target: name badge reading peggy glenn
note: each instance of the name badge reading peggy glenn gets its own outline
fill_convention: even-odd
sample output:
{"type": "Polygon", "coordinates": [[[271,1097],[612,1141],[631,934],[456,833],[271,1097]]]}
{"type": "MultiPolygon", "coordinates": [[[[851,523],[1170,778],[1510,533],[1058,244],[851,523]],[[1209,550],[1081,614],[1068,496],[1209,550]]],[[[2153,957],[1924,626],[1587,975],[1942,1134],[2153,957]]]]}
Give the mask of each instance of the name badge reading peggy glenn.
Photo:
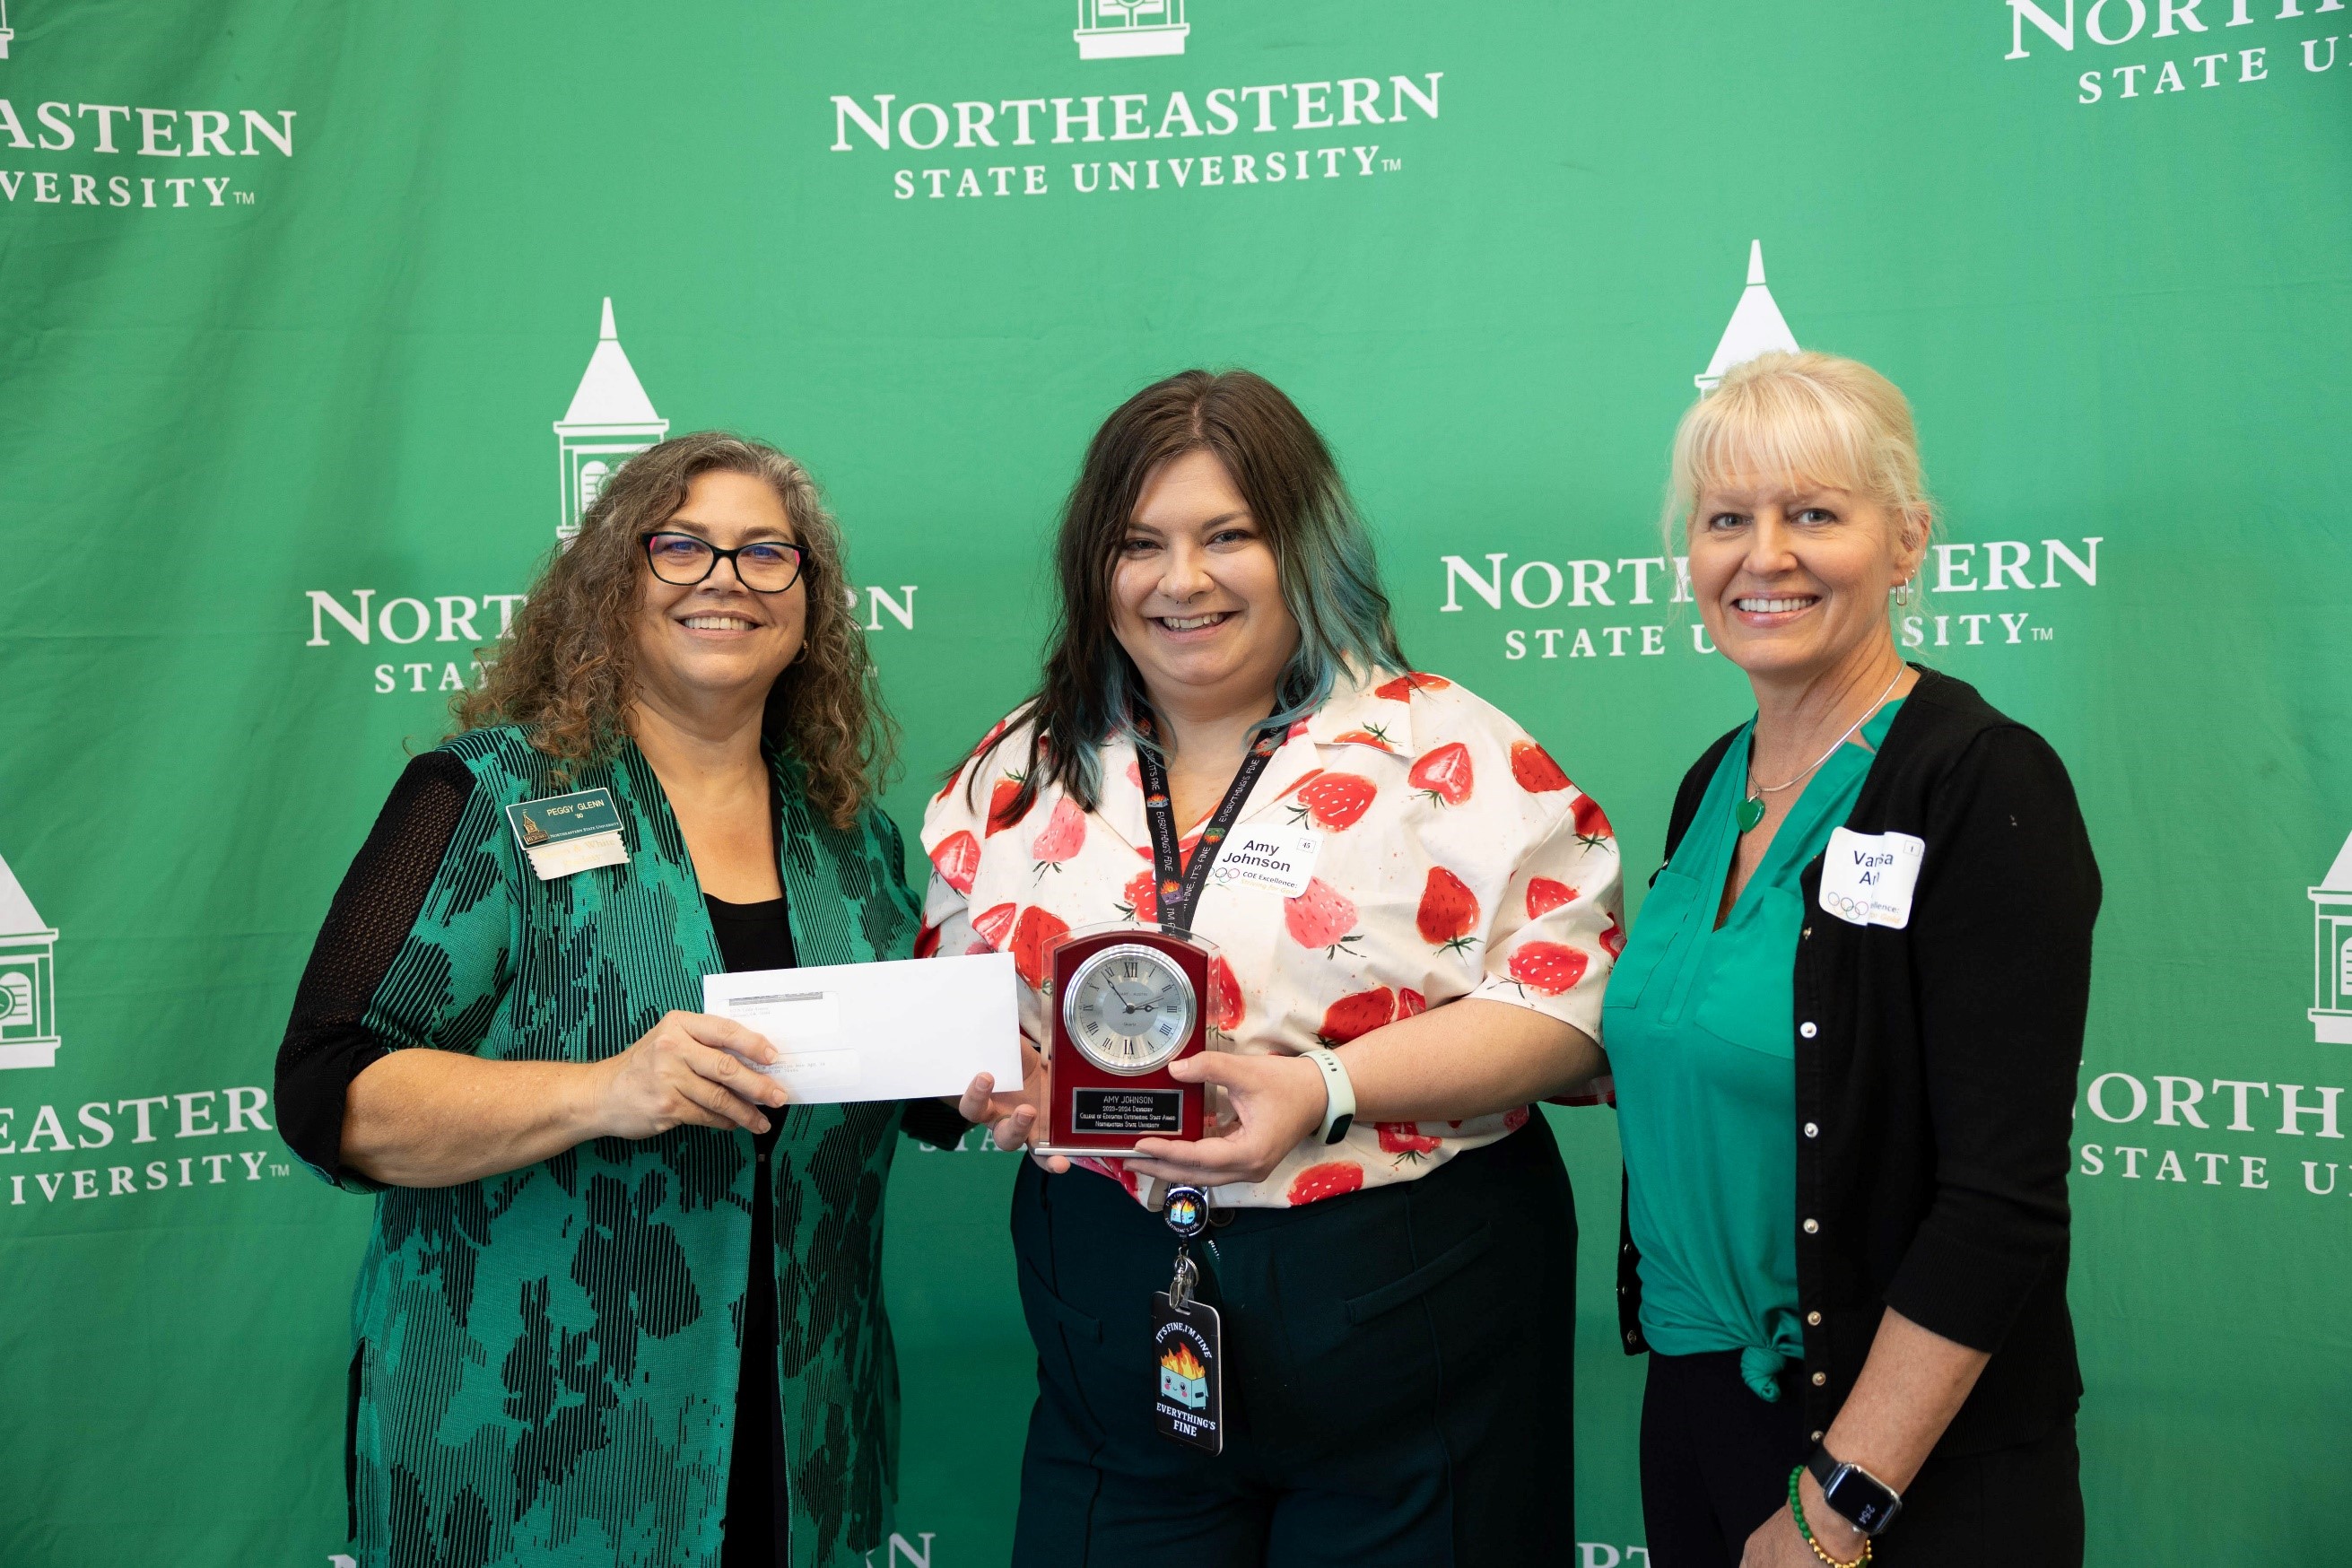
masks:
{"type": "Polygon", "coordinates": [[[608,789],[597,788],[507,806],[506,811],[512,831],[541,880],[555,879],[594,867],[625,864],[630,858],[623,843],[617,809],[608,789]]]}

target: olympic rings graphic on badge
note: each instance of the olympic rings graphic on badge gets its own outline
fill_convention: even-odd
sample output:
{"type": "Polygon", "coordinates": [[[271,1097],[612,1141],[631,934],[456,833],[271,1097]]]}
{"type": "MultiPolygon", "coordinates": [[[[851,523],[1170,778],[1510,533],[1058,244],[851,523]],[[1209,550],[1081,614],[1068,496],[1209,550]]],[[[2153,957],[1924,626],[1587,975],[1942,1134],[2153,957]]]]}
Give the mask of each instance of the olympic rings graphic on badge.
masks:
{"type": "Polygon", "coordinates": [[[1847,895],[1824,893],[1822,897],[1822,907],[1852,921],[1865,921],[1871,907],[1867,902],[1856,900],[1847,895]]]}

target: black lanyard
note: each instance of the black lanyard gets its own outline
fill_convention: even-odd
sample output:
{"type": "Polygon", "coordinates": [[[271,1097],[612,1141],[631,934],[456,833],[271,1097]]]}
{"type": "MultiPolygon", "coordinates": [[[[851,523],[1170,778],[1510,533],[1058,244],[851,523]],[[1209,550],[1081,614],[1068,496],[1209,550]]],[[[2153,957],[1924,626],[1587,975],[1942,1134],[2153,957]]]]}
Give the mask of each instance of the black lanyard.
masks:
{"type": "MultiPolygon", "coordinates": [[[[1164,763],[1153,745],[1138,745],[1137,752],[1156,877],[1159,923],[1164,931],[1181,937],[1187,934],[1210,868],[1231,826],[1283,738],[1283,728],[1260,730],[1219,805],[1204,827],[1188,866],[1181,861],[1164,763]]],[[[1147,738],[1155,737],[1148,720],[1139,724],[1147,738]]]]}

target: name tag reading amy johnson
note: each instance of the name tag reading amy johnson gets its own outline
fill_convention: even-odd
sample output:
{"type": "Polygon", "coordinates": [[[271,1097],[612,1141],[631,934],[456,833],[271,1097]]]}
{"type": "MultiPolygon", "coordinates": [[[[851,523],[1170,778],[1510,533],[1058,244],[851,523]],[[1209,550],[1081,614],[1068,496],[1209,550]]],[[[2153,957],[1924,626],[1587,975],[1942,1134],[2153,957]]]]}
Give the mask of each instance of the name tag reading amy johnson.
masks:
{"type": "Polygon", "coordinates": [[[1819,901],[1822,910],[1854,925],[1879,925],[1898,930],[1907,926],[1926,843],[1915,836],[1891,832],[1879,835],[1858,835],[1842,826],[1834,829],[1824,855],[1819,901]]]}
{"type": "Polygon", "coordinates": [[[1234,829],[1209,871],[1210,881],[1223,886],[1241,885],[1273,889],[1290,899],[1305,894],[1323,840],[1320,833],[1286,826],[1257,826],[1234,829]]]}
{"type": "Polygon", "coordinates": [[[506,806],[509,825],[540,879],[550,880],[595,867],[625,864],[630,858],[622,841],[618,811],[608,789],[599,788],[506,806]]]}

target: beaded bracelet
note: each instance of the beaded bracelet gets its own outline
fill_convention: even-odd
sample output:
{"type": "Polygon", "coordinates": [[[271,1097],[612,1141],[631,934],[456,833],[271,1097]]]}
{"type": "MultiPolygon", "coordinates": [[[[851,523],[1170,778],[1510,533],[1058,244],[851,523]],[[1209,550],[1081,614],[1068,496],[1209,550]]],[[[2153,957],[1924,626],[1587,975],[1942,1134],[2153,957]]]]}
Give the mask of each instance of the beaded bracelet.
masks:
{"type": "Polygon", "coordinates": [[[1864,1568],[1873,1562],[1874,1543],[1865,1536],[1861,1554],[1849,1562],[1842,1562],[1831,1556],[1814,1537],[1805,1518],[1801,1498],[1800,1483],[1806,1468],[1800,1464],[1790,1473],[1789,1483],[1789,1500],[1794,1521],[1803,1539],[1819,1561],[1828,1568],[1864,1568]]]}

